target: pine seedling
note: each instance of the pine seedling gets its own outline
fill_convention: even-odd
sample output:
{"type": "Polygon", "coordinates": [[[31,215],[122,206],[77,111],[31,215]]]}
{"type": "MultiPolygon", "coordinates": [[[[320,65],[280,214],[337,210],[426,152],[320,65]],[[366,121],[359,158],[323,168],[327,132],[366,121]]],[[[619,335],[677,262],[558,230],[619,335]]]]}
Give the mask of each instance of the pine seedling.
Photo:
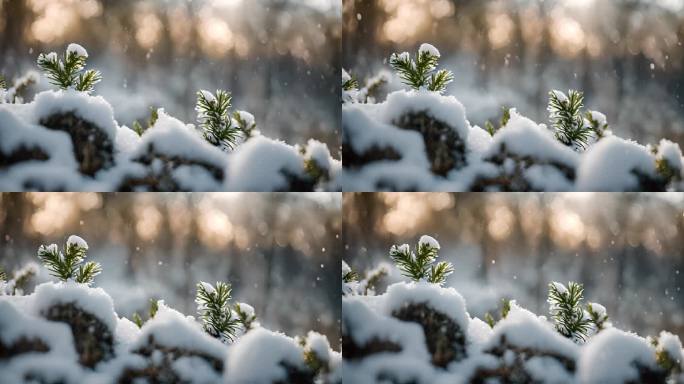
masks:
{"type": "Polygon", "coordinates": [[[563,92],[554,90],[549,93],[549,101],[548,110],[550,113],[550,119],[555,130],[555,135],[558,140],[565,145],[583,149],[587,147],[590,140],[591,130],[584,125],[584,119],[581,113],[584,97],[582,92],[569,89],[567,97],[563,92]]]}
{"type": "Polygon", "coordinates": [[[254,116],[248,112],[244,111],[233,111],[233,117],[237,124],[238,128],[243,134],[246,140],[247,139],[254,137],[257,132],[256,129],[256,124],[254,116]]]}
{"type": "MultiPolygon", "coordinates": [[[[505,319],[508,315],[510,311],[511,307],[511,300],[505,298],[501,300],[502,306],[500,312],[500,320],[505,319]]],[[[490,312],[486,312],[484,316],[485,321],[492,329],[497,322],[490,312]]]]}
{"type": "Polygon", "coordinates": [[[586,310],[590,321],[594,326],[597,333],[605,329],[608,324],[608,317],[606,313],[605,307],[597,303],[587,303],[586,310]]]}
{"type": "Polygon", "coordinates": [[[87,244],[84,240],[77,236],[72,235],[68,239],[62,253],[56,244],[52,244],[48,246],[40,245],[38,252],[38,257],[49,271],[51,275],[58,278],[62,281],[74,280],[78,283],[89,285],[93,282],[94,277],[102,272],[100,264],[95,262],[84,262],[88,248],[87,244]]]}
{"type": "Polygon", "coordinates": [[[492,136],[499,130],[502,128],[509,122],[510,118],[510,113],[511,109],[503,106],[502,111],[502,115],[499,122],[499,128],[496,128],[488,119],[485,123],[485,130],[492,136]]]}
{"type": "Polygon", "coordinates": [[[346,262],[342,261],[342,281],[345,283],[349,283],[357,281],[361,278],[360,277],[358,273],[350,268],[346,262]]]}
{"type": "Polygon", "coordinates": [[[436,92],[441,93],[445,90],[447,85],[454,80],[453,72],[443,69],[437,70],[440,57],[440,53],[436,48],[429,44],[422,44],[419,49],[414,61],[408,52],[404,52],[400,54],[393,53],[390,57],[390,65],[397,73],[404,83],[416,90],[425,89],[436,92]]]}
{"type": "Polygon", "coordinates": [[[447,276],[454,272],[452,264],[448,262],[439,262],[435,264],[440,247],[438,243],[434,238],[424,235],[420,239],[414,253],[406,243],[400,246],[393,245],[390,250],[390,257],[401,271],[403,275],[408,277],[415,281],[425,281],[441,285],[445,282],[447,276]]]}
{"type": "Polygon", "coordinates": [[[7,84],[4,76],[0,74],[0,90],[6,90],[7,88],[7,84]]]}
{"type": "Polygon", "coordinates": [[[342,90],[345,91],[349,91],[358,90],[359,86],[359,83],[357,79],[353,74],[349,74],[345,71],[343,69],[342,76],[342,90]]]}
{"type": "Polygon", "coordinates": [[[229,300],[230,302],[232,288],[230,284],[222,282],[217,282],[215,287],[208,283],[204,282],[197,283],[197,293],[195,302],[198,304],[197,310],[203,323],[204,330],[209,334],[225,343],[235,340],[237,331],[240,324],[239,318],[233,316],[229,300]]]}
{"type": "Polygon", "coordinates": [[[589,129],[594,132],[597,139],[601,139],[601,138],[605,137],[605,133],[609,127],[605,120],[605,116],[595,111],[588,111],[585,113],[585,117],[589,125],[589,129]]]}
{"type": "Polygon", "coordinates": [[[198,113],[198,120],[205,139],[214,146],[220,147],[225,150],[234,148],[237,144],[240,132],[239,126],[234,126],[229,111],[232,99],[230,92],[218,89],[215,95],[208,91],[202,90],[197,92],[197,101],[196,110],[198,113]]]}
{"type": "Polygon", "coordinates": [[[1,265],[0,268],[0,282],[6,282],[8,279],[7,275],[3,267],[1,265]]]}
{"type": "Polygon", "coordinates": [[[561,283],[554,282],[549,284],[549,289],[548,302],[550,305],[550,312],[551,316],[554,321],[556,330],[564,336],[571,339],[576,342],[582,342],[586,340],[590,330],[591,320],[586,317],[581,303],[583,299],[583,285],[575,282],[569,282],[567,288],[561,283]]]}
{"type": "Polygon", "coordinates": [[[143,133],[154,125],[158,119],[158,109],[154,107],[150,107],[150,115],[147,120],[147,124],[144,128],[136,119],[133,123],[133,130],[139,135],[137,136],[142,136],[143,133]]]}
{"type": "Polygon", "coordinates": [[[258,324],[254,309],[253,307],[245,303],[235,303],[233,307],[238,320],[244,328],[245,332],[251,330],[258,324]]]}
{"type": "Polygon", "coordinates": [[[37,63],[40,69],[44,72],[50,83],[59,87],[64,90],[73,88],[78,91],[89,93],[93,90],[95,85],[102,80],[101,72],[94,70],[85,70],[88,55],[85,49],[77,44],[70,44],[61,59],[54,51],[46,55],[42,53],[38,56],[37,63]]]}
{"type": "MultiPolygon", "coordinates": [[[[159,301],[155,299],[150,299],[149,302],[148,317],[148,321],[154,317],[158,311],[159,307],[159,301]]],[[[145,322],[140,315],[136,312],[135,311],[132,317],[133,317],[133,322],[140,328],[142,327],[145,322]]]]}

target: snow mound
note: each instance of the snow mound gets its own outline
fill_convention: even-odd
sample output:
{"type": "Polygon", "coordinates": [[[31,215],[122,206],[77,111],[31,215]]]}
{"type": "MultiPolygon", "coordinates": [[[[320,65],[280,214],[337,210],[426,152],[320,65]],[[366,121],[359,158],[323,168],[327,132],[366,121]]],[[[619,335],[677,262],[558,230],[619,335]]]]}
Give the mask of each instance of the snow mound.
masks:
{"type": "Polygon", "coordinates": [[[63,304],[72,304],[95,317],[99,320],[112,332],[116,329],[118,318],[114,310],[113,302],[110,296],[101,288],[95,288],[73,282],[59,283],[48,282],[37,286],[34,293],[30,295],[32,306],[32,313],[35,315],[41,315],[56,305],[63,304]]]}
{"type": "Polygon", "coordinates": [[[249,384],[281,382],[294,382],[294,376],[306,375],[308,368],[305,363],[301,347],[292,339],[280,333],[272,332],[262,328],[257,328],[244,336],[232,347],[227,359],[224,379],[227,384],[240,383],[249,384]]]}
{"type": "Polygon", "coordinates": [[[580,164],[577,177],[577,190],[584,191],[643,191],[656,189],[657,177],[655,166],[655,160],[648,149],[634,142],[612,136],[601,140],[587,151],[580,164]]]}
{"type": "Polygon", "coordinates": [[[634,334],[628,333],[614,328],[610,328],[591,338],[584,348],[578,362],[578,369],[577,378],[579,382],[588,384],[599,383],[609,384],[613,383],[642,382],[648,377],[652,379],[657,376],[659,369],[656,364],[654,350],[645,339],[641,338],[634,334]]]}
{"type": "Polygon", "coordinates": [[[187,317],[179,312],[161,303],[155,316],[143,325],[140,330],[140,334],[136,341],[129,347],[132,352],[151,345],[171,349],[178,349],[208,356],[223,361],[226,355],[226,350],[224,345],[218,340],[210,336],[203,331],[200,324],[195,321],[193,317],[187,317]]]}
{"type": "Polygon", "coordinates": [[[297,149],[281,141],[274,140],[261,136],[249,140],[231,154],[229,160],[227,189],[235,191],[265,190],[274,191],[297,190],[310,190],[313,186],[313,181],[308,178],[304,171],[304,162],[297,149]]]}
{"type": "Polygon", "coordinates": [[[71,112],[89,122],[104,132],[111,141],[114,141],[118,127],[114,117],[114,113],[110,104],[102,96],[92,96],[85,93],[72,90],[60,90],[58,91],[45,91],[37,94],[33,102],[29,104],[32,108],[29,121],[34,124],[40,124],[41,121],[53,115],[62,114],[71,112]]]}

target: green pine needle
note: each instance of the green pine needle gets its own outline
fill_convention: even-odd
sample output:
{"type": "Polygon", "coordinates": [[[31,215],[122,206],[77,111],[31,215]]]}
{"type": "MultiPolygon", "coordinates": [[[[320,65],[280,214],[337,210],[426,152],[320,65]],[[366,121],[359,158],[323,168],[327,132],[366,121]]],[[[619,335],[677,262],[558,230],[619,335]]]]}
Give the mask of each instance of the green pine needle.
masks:
{"type": "Polygon", "coordinates": [[[390,66],[397,72],[403,83],[417,90],[425,88],[430,91],[441,93],[445,90],[447,85],[453,81],[454,77],[452,72],[448,70],[436,70],[439,63],[439,56],[435,55],[428,50],[419,50],[414,61],[407,52],[400,54],[393,53],[390,57],[390,66]]]}
{"type": "Polygon", "coordinates": [[[87,60],[87,56],[82,56],[73,51],[68,51],[60,58],[57,54],[53,52],[47,55],[41,53],[37,59],[37,63],[39,67],[45,74],[51,84],[55,85],[64,90],[72,88],[78,91],[89,93],[93,91],[95,85],[103,79],[100,72],[96,70],[87,70],[84,72],[87,60]]]}
{"type": "Polygon", "coordinates": [[[0,89],[2,90],[6,90],[7,88],[7,84],[4,76],[2,75],[0,75],[0,89]]]}
{"type": "Polygon", "coordinates": [[[548,301],[550,305],[551,316],[555,323],[556,330],[562,335],[575,341],[585,341],[588,336],[591,321],[585,317],[581,303],[583,299],[583,285],[575,282],[569,282],[567,288],[558,283],[550,283],[548,301]]]}
{"type": "Polygon", "coordinates": [[[427,242],[419,243],[413,252],[407,244],[400,246],[393,245],[390,250],[390,257],[403,274],[415,281],[419,281],[424,280],[428,282],[441,285],[446,281],[446,277],[450,275],[454,271],[452,263],[446,262],[441,262],[434,264],[438,256],[439,248],[431,245],[427,242]]]}
{"type": "Polygon", "coordinates": [[[585,126],[583,117],[581,113],[584,97],[582,92],[573,90],[569,90],[567,96],[561,92],[557,91],[553,91],[549,92],[549,102],[548,109],[556,137],[559,141],[565,145],[583,149],[587,147],[590,139],[592,130],[585,126]]]}
{"type": "Polygon", "coordinates": [[[196,110],[198,113],[198,120],[203,131],[204,138],[213,145],[225,149],[231,149],[235,147],[240,136],[240,127],[233,125],[229,110],[231,106],[232,97],[230,92],[218,89],[215,95],[207,91],[198,91],[196,110]]]}
{"type": "Polygon", "coordinates": [[[342,83],[342,89],[345,91],[349,91],[354,90],[359,88],[359,84],[358,81],[354,75],[351,76],[351,77],[342,83]]]}
{"type": "Polygon", "coordinates": [[[55,243],[48,246],[40,245],[38,252],[38,257],[40,260],[49,271],[52,276],[56,277],[62,281],[74,280],[78,283],[90,285],[93,281],[94,277],[102,272],[100,264],[95,262],[88,262],[83,264],[86,257],[87,248],[82,247],[74,243],[68,243],[63,250],[63,252],[59,251],[58,247],[55,243]]]}
{"type": "Polygon", "coordinates": [[[232,289],[230,284],[222,282],[217,282],[215,287],[207,283],[201,282],[197,284],[197,295],[195,300],[198,305],[198,311],[203,324],[204,330],[209,334],[225,343],[235,340],[240,322],[238,318],[234,317],[229,303],[232,289]]]}

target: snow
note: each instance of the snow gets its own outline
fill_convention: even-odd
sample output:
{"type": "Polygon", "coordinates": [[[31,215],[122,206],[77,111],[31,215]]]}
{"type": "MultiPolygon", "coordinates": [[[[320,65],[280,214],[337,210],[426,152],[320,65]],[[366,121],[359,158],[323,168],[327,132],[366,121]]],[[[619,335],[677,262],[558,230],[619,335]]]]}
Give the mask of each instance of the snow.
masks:
{"type": "Polygon", "coordinates": [[[140,330],[140,334],[136,342],[132,343],[130,347],[131,352],[146,345],[152,337],[156,344],[164,347],[181,349],[205,354],[220,360],[225,359],[226,349],[224,345],[218,340],[210,336],[202,330],[201,325],[197,322],[192,317],[186,316],[160,302],[158,310],[154,317],[145,323],[140,330]]]}
{"type": "Polygon", "coordinates": [[[577,378],[579,382],[588,384],[599,383],[609,384],[614,383],[636,382],[639,377],[638,369],[633,365],[637,363],[645,367],[656,369],[655,355],[653,350],[646,340],[634,334],[622,331],[611,327],[599,333],[587,342],[578,361],[577,372],[577,378]]]}
{"type": "Polygon", "coordinates": [[[515,109],[511,109],[509,122],[493,136],[492,142],[487,151],[485,151],[483,157],[487,158],[496,154],[505,146],[506,150],[510,153],[523,157],[527,156],[542,161],[554,161],[567,166],[573,168],[578,164],[579,156],[571,149],[565,146],[556,140],[551,132],[543,125],[537,124],[531,120],[518,114],[515,109]]]}
{"type": "Polygon", "coordinates": [[[82,238],[76,235],[71,235],[67,240],[66,245],[67,243],[67,247],[73,245],[78,246],[76,247],[84,249],[88,250],[88,245],[86,241],[82,238]]]}
{"type": "Polygon", "coordinates": [[[209,283],[203,281],[199,283],[209,294],[210,292],[210,294],[215,292],[215,289],[213,285],[209,283]]]}
{"type": "MultiPolygon", "coordinates": [[[[226,190],[232,188],[242,191],[266,191],[285,190],[292,187],[281,171],[305,180],[304,159],[314,159],[328,177],[315,181],[317,190],[342,190],[338,180],[342,167],[341,161],[333,158],[325,144],[315,140],[309,140],[304,153],[298,153],[299,148],[255,134],[253,138],[241,143],[235,152],[226,153],[206,141],[199,130],[192,124],[186,124],[158,109],[158,120],[140,136],[128,127],[119,125],[114,118],[113,108],[104,98],[72,90],[40,91],[30,103],[0,103],[0,160],[13,159],[0,165],[0,189],[7,191],[42,190],[95,191],[170,189],[198,191],[226,190]],[[49,129],[41,125],[42,121],[57,114],[72,113],[101,131],[113,146],[112,161],[105,161],[106,166],[93,175],[80,174],[80,166],[68,131],[49,129]],[[228,180],[228,174],[234,175],[233,180],[228,180]]],[[[254,116],[245,111],[235,111],[249,127],[255,123],[254,116]]],[[[71,51],[83,53],[75,44],[71,51]]]]}
{"type": "Polygon", "coordinates": [[[224,379],[226,383],[254,383],[285,382],[287,375],[286,369],[280,364],[284,362],[291,366],[306,370],[302,351],[294,340],[282,334],[270,331],[262,328],[258,328],[247,333],[233,346],[227,358],[224,379]]]}
{"type": "Polygon", "coordinates": [[[85,48],[80,45],[75,43],[72,43],[68,45],[67,50],[66,49],[67,54],[72,53],[74,53],[79,56],[87,58],[88,54],[85,48]]]}
{"type": "Polygon", "coordinates": [[[111,141],[115,141],[116,133],[118,129],[118,125],[114,118],[113,110],[110,104],[101,96],[91,96],[86,93],[73,90],[59,90],[57,91],[45,91],[37,94],[33,102],[27,105],[33,108],[29,112],[31,117],[28,122],[34,124],[39,124],[42,119],[55,114],[72,112],[83,119],[91,123],[104,132],[111,141]]]}
{"type": "MultiPolygon", "coordinates": [[[[566,103],[569,101],[569,100],[565,93],[561,91],[557,90],[552,90],[551,93],[553,93],[561,102],[566,103]]],[[[552,111],[551,108],[550,111],[552,111]]]]}
{"type": "Polygon", "coordinates": [[[325,361],[330,361],[332,352],[329,342],[325,336],[317,332],[313,331],[309,331],[306,336],[304,349],[313,352],[320,360],[325,361]]]}
{"type": "Polygon", "coordinates": [[[426,43],[422,43],[419,48],[419,52],[420,54],[427,53],[432,56],[439,57],[441,56],[439,50],[435,47],[433,45],[426,43]]]}
{"type": "Polygon", "coordinates": [[[304,176],[304,162],[295,148],[281,141],[274,140],[260,136],[249,140],[239,147],[230,155],[228,163],[228,177],[227,190],[242,191],[265,190],[276,191],[288,188],[288,180],[282,171],[286,171],[292,175],[304,176]]]}
{"type": "Polygon", "coordinates": [[[438,249],[440,249],[440,246],[437,240],[430,236],[426,235],[422,235],[419,240],[419,247],[427,245],[431,248],[438,249]]]}
{"type": "Polygon", "coordinates": [[[659,159],[665,160],[673,170],[678,171],[684,176],[684,168],[682,165],[683,162],[681,149],[678,144],[666,139],[662,139],[659,143],[656,156],[659,159]]]}
{"type": "Polygon", "coordinates": [[[4,155],[8,155],[22,147],[39,149],[49,157],[48,161],[66,166],[75,170],[77,166],[76,162],[72,155],[73,151],[72,143],[69,137],[66,133],[47,129],[36,124],[27,123],[9,109],[9,105],[0,104],[0,153],[4,155]]]}
{"type": "Polygon", "coordinates": [[[216,99],[212,92],[205,90],[200,90],[200,93],[210,102],[215,102],[216,100],[216,99]]]}
{"type": "Polygon", "coordinates": [[[605,317],[607,313],[606,308],[602,305],[598,303],[592,302],[591,302],[587,304],[592,307],[591,308],[593,312],[594,312],[601,318],[605,317]]]}
{"type": "Polygon", "coordinates": [[[568,293],[568,291],[564,284],[557,282],[553,281],[555,282],[549,283],[554,286],[557,291],[559,291],[559,293],[564,294],[568,293]]]}
{"type": "Polygon", "coordinates": [[[56,357],[73,361],[77,361],[76,352],[73,346],[73,337],[68,325],[62,323],[47,321],[40,318],[30,316],[24,313],[9,301],[0,297],[0,340],[3,346],[8,347],[18,342],[22,339],[36,339],[46,344],[49,349],[48,353],[56,357]]]}
{"type": "Polygon", "coordinates": [[[632,191],[639,190],[639,180],[633,171],[637,171],[644,175],[655,176],[655,162],[653,157],[646,148],[634,142],[612,136],[601,140],[589,149],[583,158],[577,172],[577,190],[584,191],[632,191]]]}
{"type": "Polygon", "coordinates": [[[607,119],[606,115],[598,111],[590,110],[588,112],[592,119],[596,121],[600,127],[606,126],[607,124],[607,119]]]}
{"type": "Polygon", "coordinates": [[[673,361],[679,365],[680,369],[684,369],[684,352],[682,349],[682,345],[681,341],[678,336],[669,332],[665,331],[661,331],[658,338],[658,346],[657,350],[667,353],[667,354],[673,361]]]}
{"type": "Polygon", "coordinates": [[[97,318],[108,328],[113,332],[117,326],[118,318],[114,310],[113,302],[110,296],[101,288],[93,288],[86,285],[73,282],[65,282],[55,283],[49,282],[38,285],[32,295],[28,296],[31,300],[31,312],[35,315],[39,315],[54,305],[63,304],[73,304],[79,308],[97,318]]]}
{"type": "Polygon", "coordinates": [[[192,160],[205,162],[221,169],[225,167],[226,161],[225,155],[221,150],[205,141],[197,132],[192,125],[187,125],[165,113],[163,109],[159,109],[158,114],[158,118],[154,126],[144,132],[136,149],[131,153],[130,157],[134,159],[144,155],[151,149],[156,153],[179,157],[192,160]]]}
{"type": "Polygon", "coordinates": [[[331,156],[328,148],[325,144],[318,141],[314,139],[310,139],[307,143],[305,152],[304,157],[311,160],[315,161],[318,166],[325,170],[330,170],[331,164],[334,160],[331,156]]]}
{"type": "Polygon", "coordinates": [[[420,304],[424,303],[434,310],[442,313],[454,321],[465,332],[468,328],[469,316],[465,306],[465,301],[461,295],[453,288],[442,288],[437,285],[424,282],[419,282],[415,283],[398,283],[390,285],[387,289],[386,293],[378,297],[384,304],[380,307],[383,313],[389,315],[394,311],[410,303],[420,304]]]}
{"type": "Polygon", "coordinates": [[[497,346],[503,338],[510,344],[517,347],[526,348],[530,348],[539,351],[556,353],[573,360],[578,356],[579,351],[579,347],[571,341],[556,332],[551,323],[514,303],[511,303],[511,308],[506,318],[498,322],[493,329],[492,335],[487,343],[483,347],[484,350],[497,346]]]}

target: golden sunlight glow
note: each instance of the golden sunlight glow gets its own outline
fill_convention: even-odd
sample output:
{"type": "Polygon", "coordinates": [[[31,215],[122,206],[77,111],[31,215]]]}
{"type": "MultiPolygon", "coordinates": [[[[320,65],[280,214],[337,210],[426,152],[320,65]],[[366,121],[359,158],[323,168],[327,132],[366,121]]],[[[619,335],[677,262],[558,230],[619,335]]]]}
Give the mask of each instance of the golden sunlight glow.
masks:
{"type": "Polygon", "coordinates": [[[200,39],[200,44],[204,52],[215,57],[219,57],[226,54],[229,50],[233,48],[233,34],[226,21],[218,17],[212,15],[212,12],[205,8],[200,14],[200,18],[198,28],[200,39]]]}
{"type": "Polygon", "coordinates": [[[573,211],[562,208],[553,214],[551,224],[552,233],[556,243],[569,248],[573,248],[579,245],[585,238],[585,226],[579,215],[573,211]]]}
{"type": "Polygon", "coordinates": [[[219,249],[224,247],[233,239],[233,226],[225,213],[215,209],[202,210],[202,211],[198,217],[198,223],[200,239],[206,244],[213,248],[219,249]]]}
{"type": "Polygon", "coordinates": [[[62,193],[33,193],[29,195],[33,203],[37,208],[30,218],[31,229],[36,232],[42,235],[51,235],[60,231],[67,225],[73,221],[78,213],[77,204],[72,198],[72,194],[62,193]]]}
{"type": "Polygon", "coordinates": [[[513,228],[513,225],[515,217],[509,208],[504,205],[500,205],[496,206],[491,206],[487,207],[487,212],[489,219],[489,223],[487,228],[490,234],[495,240],[500,241],[509,237],[513,228]]]}
{"type": "Polygon", "coordinates": [[[508,15],[504,13],[500,13],[498,14],[488,14],[487,17],[489,28],[488,37],[494,49],[498,49],[510,44],[514,28],[514,23],[508,15]]]}
{"type": "Polygon", "coordinates": [[[558,16],[553,18],[551,31],[552,45],[555,51],[559,54],[567,57],[571,57],[575,56],[585,48],[585,33],[580,24],[572,18],[564,16],[558,16]]]}
{"type": "Polygon", "coordinates": [[[143,206],[136,209],[136,230],[141,239],[146,240],[152,240],[159,234],[162,217],[161,213],[153,206],[143,206]]]}
{"type": "Polygon", "coordinates": [[[161,37],[163,30],[163,24],[156,14],[152,12],[141,12],[135,14],[134,18],[136,26],[136,31],[135,36],[138,43],[143,49],[151,49],[157,44],[161,37]]]}

